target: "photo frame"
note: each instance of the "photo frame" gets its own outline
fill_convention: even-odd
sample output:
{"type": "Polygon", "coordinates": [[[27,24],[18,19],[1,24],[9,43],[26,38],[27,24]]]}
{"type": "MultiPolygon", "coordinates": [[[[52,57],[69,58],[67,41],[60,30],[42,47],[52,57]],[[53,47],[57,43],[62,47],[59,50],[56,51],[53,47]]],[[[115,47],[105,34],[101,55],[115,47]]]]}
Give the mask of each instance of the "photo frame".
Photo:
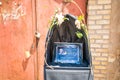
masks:
{"type": "Polygon", "coordinates": [[[83,60],[83,46],[82,48],[83,44],[81,43],[71,43],[59,42],[55,42],[54,44],[53,59],[53,63],[60,64],[81,64],[83,60]]]}

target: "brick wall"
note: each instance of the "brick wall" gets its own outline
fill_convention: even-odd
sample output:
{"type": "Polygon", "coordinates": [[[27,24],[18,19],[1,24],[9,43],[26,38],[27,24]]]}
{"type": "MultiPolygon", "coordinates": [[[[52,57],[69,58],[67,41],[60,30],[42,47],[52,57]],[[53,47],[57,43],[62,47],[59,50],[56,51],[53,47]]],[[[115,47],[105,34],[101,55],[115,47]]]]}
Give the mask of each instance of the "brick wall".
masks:
{"type": "Polygon", "coordinates": [[[110,26],[111,10],[111,0],[88,0],[88,26],[90,37],[91,46],[91,50],[93,58],[92,57],[93,61],[94,76],[94,80],[107,80],[108,72],[108,68],[107,70],[108,64],[109,52],[110,46],[109,48],[110,38],[110,26]]]}

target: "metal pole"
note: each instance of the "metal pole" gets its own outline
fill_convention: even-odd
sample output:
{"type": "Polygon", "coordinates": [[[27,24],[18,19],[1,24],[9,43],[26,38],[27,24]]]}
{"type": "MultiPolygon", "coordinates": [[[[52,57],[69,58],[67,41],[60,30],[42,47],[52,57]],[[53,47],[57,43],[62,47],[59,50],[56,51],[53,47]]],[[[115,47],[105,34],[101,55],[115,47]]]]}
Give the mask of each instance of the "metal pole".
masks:
{"type": "MultiPolygon", "coordinates": [[[[35,39],[35,46],[34,46],[36,50],[34,51],[36,52],[34,56],[34,80],[39,80],[39,67],[38,63],[39,65],[38,60],[38,49],[37,36],[35,39]]],[[[37,0],[33,0],[31,1],[32,3],[32,7],[33,19],[34,17],[33,21],[34,31],[33,30],[35,36],[36,31],[37,33],[38,31],[37,18],[37,0]]]]}
{"type": "MultiPolygon", "coordinates": [[[[36,54],[35,58],[36,62],[36,67],[35,65],[36,69],[36,80],[39,80],[39,66],[38,63],[39,65],[38,60],[38,46],[37,48],[38,44],[37,42],[38,42],[36,37],[36,54]]],[[[35,32],[38,32],[37,19],[37,0],[35,0],[35,32]]]]}

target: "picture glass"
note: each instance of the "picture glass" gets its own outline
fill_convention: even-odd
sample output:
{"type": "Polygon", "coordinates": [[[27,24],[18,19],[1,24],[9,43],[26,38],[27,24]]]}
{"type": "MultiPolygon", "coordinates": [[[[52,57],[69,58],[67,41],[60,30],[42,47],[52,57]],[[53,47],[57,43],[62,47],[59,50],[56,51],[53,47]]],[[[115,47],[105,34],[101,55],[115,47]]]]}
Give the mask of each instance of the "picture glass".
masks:
{"type": "Polygon", "coordinates": [[[55,46],[57,47],[54,49],[56,49],[55,52],[55,57],[54,62],[57,63],[69,63],[76,64],[80,64],[82,60],[82,53],[81,48],[82,50],[81,44],[67,44],[69,43],[65,44],[63,43],[55,46]]]}

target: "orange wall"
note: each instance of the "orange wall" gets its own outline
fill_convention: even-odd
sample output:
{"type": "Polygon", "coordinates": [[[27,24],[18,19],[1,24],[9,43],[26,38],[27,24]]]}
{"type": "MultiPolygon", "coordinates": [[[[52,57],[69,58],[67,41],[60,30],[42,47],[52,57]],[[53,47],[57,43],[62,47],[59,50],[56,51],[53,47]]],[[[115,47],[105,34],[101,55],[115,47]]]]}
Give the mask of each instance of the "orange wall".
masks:
{"type": "Polygon", "coordinates": [[[28,51],[32,42],[33,33],[34,27],[32,23],[32,17],[33,19],[32,12],[31,5],[32,7],[32,5],[30,0],[11,0],[7,0],[10,2],[5,2],[5,0],[2,0],[2,5],[0,7],[0,41],[0,75],[0,80],[34,80],[34,65],[32,57],[28,64],[27,68],[24,72],[22,65],[22,62],[24,58],[25,58],[24,53],[27,49],[28,51]]]}
{"type": "MultiPolygon", "coordinates": [[[[34,80],[35,78],[35,74],[36,74],[34,70],[35,70],[35,54],[30,58],[27,64],[26,70],[23,69],[22,63],[25,58],[25,56],[24,54],[26,50],[30,50],[31,45],[33,40],[33,36],[35,31],[35,16],[34,11],[35,9],[34,4],[34,0],[6,0],[7,1],[6,3],[5,0],[1,0],[3,4],[0,7],[0,60],[0,80],[34,80]],[[21,6],[23,7],[20,7],[21,6]]],[[[38,0],[36,1],[37,17],[37,22],[38,32],[42,33],[41,34],[41,36],[38,47],[39,67],[39,80],[43,80],[43,72],[44,54],[45,50],[44,48],[45,40],[48,29],[48,23],[50,19],[51,16],[53,15],[56,8],[57,7],[61,7],[62,0],[38,0]]],[[[69,4],[66,8],[71,14],[78,15],[80,14],[79,10],[72,4],[69,4]]],[[[80,6],[82,9],[84,13],[85,11],[85,0],[75,0],[80,6]]]]}

